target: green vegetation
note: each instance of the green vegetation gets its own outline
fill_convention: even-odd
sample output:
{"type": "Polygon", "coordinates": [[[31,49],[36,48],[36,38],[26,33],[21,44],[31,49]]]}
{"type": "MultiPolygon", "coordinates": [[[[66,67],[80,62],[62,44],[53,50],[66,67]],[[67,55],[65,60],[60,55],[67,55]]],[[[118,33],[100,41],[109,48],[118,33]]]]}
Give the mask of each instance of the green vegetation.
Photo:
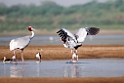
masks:
{"type": "Polygon", "coordinates": [[[124,0],[120,0],[110,1],[103,3],[98,3],[97,0],[94,0],[90,2],[82,5],[74,5],[70,7],[63,7],[53,2],[48,1],[42,2],[43,3],[39,6],[31,5],[27,6],[23,5],[16,5],[9,7],[8,7],[2,3],[0,3],[0,33],[6,32],[17,31],[22,31],[27,30],[27,26],[30,25],[31,25],[37,29],[44,30],[53,30],[64,27],[69,29],[73,29],[73,30],[77,29],[81,27],[91,26],[95,26],[100,28],[103,29],[119,29],[124,30],[124,0]]]}

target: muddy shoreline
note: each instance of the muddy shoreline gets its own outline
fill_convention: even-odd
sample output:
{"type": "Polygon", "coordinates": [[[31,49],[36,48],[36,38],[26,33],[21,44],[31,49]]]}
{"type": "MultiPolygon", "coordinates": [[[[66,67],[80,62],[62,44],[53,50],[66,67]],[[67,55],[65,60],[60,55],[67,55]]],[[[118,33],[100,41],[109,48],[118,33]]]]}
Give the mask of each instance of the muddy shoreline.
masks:
{"type": "MultiPolygon", "coordinates": [[[[85,45],[81,46],[78,50],[78,53],[79,59],[85,59],[100,58],[124,58],[124,45],[85,45]]],[[[70,59],[71,57],[70,49],[65,48],[61,45],[44,45],[40,46],[27,46],[29,47],[25,48],[24,53],[24,59],[27,60],[36,60],[36,57],[35,56],[37,52],[40,52],[42,56],[42,60],[59,60],[70,59]],[[40,50],[42,49],[43,51],[41,52],[40,50]]],[[[6,58],[11,58],[13,56],[13,52],[10,52],[9,50],[9,46],[0,46],[0,60],[2,61],[4,56],[8,57],[6,58]]],[[[16,52],[18,60],[21,60],[20,54],[20,50],[19,50],[16,52]]]]}
{"type": "Polygon", "coordinates": [[[123,83],[124,81],[124,77],[114,77],[104,78],[100,77],[96,78],[88,77],[90,78],[14,78],[4,77],[0,77],[1,83],[28,83],[26,82],[31,83],[123,83]]]}

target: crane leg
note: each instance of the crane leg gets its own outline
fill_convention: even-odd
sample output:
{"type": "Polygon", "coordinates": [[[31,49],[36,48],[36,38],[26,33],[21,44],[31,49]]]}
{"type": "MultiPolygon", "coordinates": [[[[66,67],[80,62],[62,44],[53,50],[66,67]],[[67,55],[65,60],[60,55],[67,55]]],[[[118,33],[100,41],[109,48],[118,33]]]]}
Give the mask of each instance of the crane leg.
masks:
{"type": "Polygon", "coordinates": [[[73,53],[73,50],[71,48],[71,53],[73,53]]]}
{"type": "Polygon", "coordinates": [[[72,54],[72,63],[74,60],[74,56],[72,54]]]}
{"type": "Polygon", "coordinates": [[[13,51],[14,53],[15,58],[12,60],[17,61],[16,56],[16,50],[13,51]]]}
{"type": "Polygon", "coordinates": [[[71,50],[72,58],[71,60],[73,63],[74,59],[73,53],[74,53],[73,49],[72,48],[71,50]]]}
{"type": "Polygon", "coordinates": [[[77,51],[76,49],[76,53],[77,55],[77,51]]]}
{"type": "Polygon", "coordinates": [[[22,62],[24,62],[23,53],[23,49],[21,52],[21,56],[22,62]]]}
{"type": "Polygon", "coordinates": [[[76,48],[76,61],[78,61],[78,57],[77,50],[76,48]]]}
{"type": "Polygon", "coordinates": [[[76,55],[76,58],[78,62],[78,55],[76,55]]]}
{"type": "Polygon", "coordinates": [[[14,56],[16,56],[16,50],[12,51],[14,52],[14,56]]]}

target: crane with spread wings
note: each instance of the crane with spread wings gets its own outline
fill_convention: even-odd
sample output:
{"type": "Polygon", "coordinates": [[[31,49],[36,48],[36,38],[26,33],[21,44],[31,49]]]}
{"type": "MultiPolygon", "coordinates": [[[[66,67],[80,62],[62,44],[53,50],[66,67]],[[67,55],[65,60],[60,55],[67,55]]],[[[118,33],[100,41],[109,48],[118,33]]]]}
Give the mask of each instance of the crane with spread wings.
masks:
{"type": "Polygon", "coordinates": [[[57,32],[57,33],[60,37],[63,42],[63,46],[66,48],[70,48],[71,49],[71,53],[73,53],[72,56],[72,57],[71,61],[74,62],[76,61],[74,59],[75,57],[77,62],[78,60],[77,50],[81,45],[82,47],[82,44],[85,39],[87,35],[96,35],[99,31],[101,29],[94,27],[88,27],[84,28],[80,28],[77,32],[76,34],[71,33],[70,31],[64,28],[63,28],[58,31],[57,32]]]}

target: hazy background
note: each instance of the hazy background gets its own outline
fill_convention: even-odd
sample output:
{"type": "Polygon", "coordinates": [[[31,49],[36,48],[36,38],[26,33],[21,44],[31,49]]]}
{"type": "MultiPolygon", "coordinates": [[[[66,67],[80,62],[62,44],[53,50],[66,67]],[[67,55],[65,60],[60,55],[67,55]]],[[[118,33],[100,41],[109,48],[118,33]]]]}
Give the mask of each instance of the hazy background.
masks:
{"type": "Polygon", "coordinates": [[[56,34],[56,31],[60,29],[61,28],[66,28],[74,32],[76,32],[79,28],[84,27],[91,27],[91,26],[100,28],[101,31],[99,32],[102,34],[124,34],[124,0],[0,0],[0,35],[22,35],[29,34],[27,30],[27,27],[30,25],[34,27],[34,28],[38,30],[39,31],[34,33],[38,34],[43,35],[41,34],[47,35],[56,34]]]}
{"type": "MultiPolygon", "coordinates": [[[[93,0],[0,0],[0,2],[4,3],[8,6],[10,6],[18,4],[31,5],[29,4],[41,5],[42,1],[53,1],[60,5],[67,7],[77,4],[84,4],[93,0]]],[[[105,2],[108,0],[97,0],[100,2],[105,2]]]]}

